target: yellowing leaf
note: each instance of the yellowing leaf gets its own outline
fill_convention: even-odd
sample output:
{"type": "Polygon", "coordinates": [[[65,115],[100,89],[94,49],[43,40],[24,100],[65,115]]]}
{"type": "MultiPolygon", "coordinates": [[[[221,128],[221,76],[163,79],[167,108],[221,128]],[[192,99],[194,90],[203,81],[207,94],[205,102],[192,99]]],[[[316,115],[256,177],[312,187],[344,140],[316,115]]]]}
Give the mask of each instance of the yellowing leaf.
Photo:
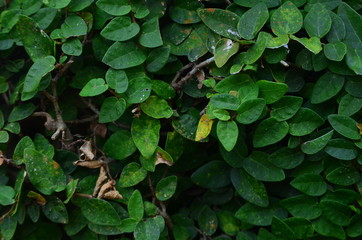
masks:
{"type": "Polygon", "coordinates": [[[200,119],[198,125],[198,127],[196,133],[195,141],[200,141],[204,139],[210,134],[213,122],[213,120],[209,118],[208,117],[205,113],[200,119]]]}

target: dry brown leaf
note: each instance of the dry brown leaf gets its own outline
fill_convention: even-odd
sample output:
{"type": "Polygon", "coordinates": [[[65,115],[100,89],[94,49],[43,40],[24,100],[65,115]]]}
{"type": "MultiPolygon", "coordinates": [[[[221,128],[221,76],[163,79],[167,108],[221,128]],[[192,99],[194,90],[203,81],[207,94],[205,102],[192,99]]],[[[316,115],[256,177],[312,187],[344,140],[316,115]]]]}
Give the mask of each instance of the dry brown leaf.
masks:
{"type": "Polygon", "coordinates": [[[0,167],[4,162],[5,160],[3,154],[1,150],[0,152],[0,167]]]}
{"type": "Polygon", "coordinates": [[[94,196],[98,196],[97,195],[101,187],[108,178],[107,175],[106,171],[104,167],[101,167],[100,170],[99,176],[96,183],[94,190],[92,195],[94,196]]]}
{"type": "Polygon", "coordinates": [[[163,157],[161,153],[157,152],[156,155],[156,160],[155,165],[161,164],[165,164],[169,166],[172,166],[173,164],[173,163],[164,158],[163,157]]]}
{"type": "Polygon", "coordinates": [[[362,124],[360,123],[355,124],[357,125],[357,127],[359,130],[360,135],[362,135],[362,124]]]}
{"type": "Polygon", "coordinates": [[[28,198],[34,199],[37,203],[37,204],[41,205],[45,205],[46,203],[46,199],[40,194],[33,191],[29,191],[27,195],[28,198]]]}
{"type": "Polygon", "coordinates": [[[107,133],[107,126],[104,124],[96,124],[95,128],[94,126],[94,131],[95,135],[99,136],[103,138],[105,138],[107,133]]]}
{"type": "Polygon", "coordinates": [[[111,199],[109,200],[116,199],[123,199],[123,196],[116,190],[112,190],[104,194],[103,198],[106,199],[111,199]]]}
{"type": "Polygon", "coordinates": [[[92,145],[91,141],[85,141],[83,145],[80,147],[80,151],[83,153],[80,155],[80,159],[84,160],[89,161],[93,160],[95,156],[92,149],[92,145]]]}
{"type": "Polygon", "coordinates": [[[87,161],[81,160],[79,160],[75,162],[72,164],[79,166],[85,167],[93,169],[95,168],[99,168],[103,166],[104,165],[104,161],[102,160],[87,161]]]}
{"type": "Polygon", "coordinates": [[[97,198],[102,198],[106,192],[110,192],[109,191],[114,189],[115,181],[113,180],[111,180],[107,182],[101,187],[97,196],[97,198]]]}

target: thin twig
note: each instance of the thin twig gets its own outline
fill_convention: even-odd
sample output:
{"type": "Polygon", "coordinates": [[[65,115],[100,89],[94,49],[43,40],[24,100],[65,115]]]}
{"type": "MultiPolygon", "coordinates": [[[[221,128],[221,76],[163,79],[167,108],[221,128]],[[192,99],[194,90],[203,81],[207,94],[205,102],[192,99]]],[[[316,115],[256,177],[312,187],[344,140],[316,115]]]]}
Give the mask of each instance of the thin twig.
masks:
{"type": "Polygon", "coordinates": [[[177,90],[181,89],[183,85],[199,71],[199,70],[213,62],[214,62],[214,57],[212,57],[196,65],[193,63],[188,64],[181,69],[180,70],[176,75],[172,82],[171,81],[171,86],[176,90],[177,90]],[[183,72],[190,67],[193,66],[191,70],[182,78],[178,81],[182,73],[183,72]]]}
{"type": "Polygon", "coordinates": [[[96,114],[99,115],[99,110],[92,104],[90,100],[88,102],[85,98],[81,98],[81,101],[91,110],[96,114]]]}
{"type": "Polygon", "coordinates": [[[95,116],[91,116],[83,119],[76,120],[64,121],[68,124],[77,124],[91,122],[97,119],[98,117],[98,115],[93,115],[95,116]]]}

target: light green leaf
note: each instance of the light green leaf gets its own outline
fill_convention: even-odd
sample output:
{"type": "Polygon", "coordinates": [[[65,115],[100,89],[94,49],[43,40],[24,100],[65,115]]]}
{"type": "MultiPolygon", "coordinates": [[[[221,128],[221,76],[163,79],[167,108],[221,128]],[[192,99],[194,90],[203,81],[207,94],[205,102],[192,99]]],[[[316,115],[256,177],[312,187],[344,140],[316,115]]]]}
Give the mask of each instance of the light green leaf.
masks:
{"type": "Polygon", "coordinates": [[[322,117],[321,117],[316,113],[312,110],[307,108],[300,108],[296,114],[288,121],[289,125],[289,133],[294,136],[303,136],[309,134],[322,125],[323,125],[324,121],[322,117]]]}
{"type": "Polygon", "coordinates": [[[5,131],[1,130],[0,133],[0,143],[7,143],[9,140],[9,135],[7,131],[5,131]]]}
{"type": "Polygon", "coordinates": [[[348,66],[351,70],[352,70],[358,75],[362,75],[362,43],[360,42],[351,43],[347,43],[347,45],[346,62],[348,66]]]}
{"type": "Polygon", "coordinates": [[[147,171],[143,168],[137,163],[136,162],[132,162],[128,164],[122,169],[122,172],[119,179],[120,187],[126,188],[129,187],[136,185],[145,179],[147,175],[147,171]]]}
{"type": "Polygon", "coordinates": [[[279,122],[274,118],[268,118],[260,123],[257,127],[255,132],[254,135],[253,143],[254,147],[258,148],[270,145],[278,142],[284,138],[287,134],[289,129],[289,125],[284,121],[283,122],[279,122]]]}
{"type": "Polygon", "coordinates": [[[290,35],[290,38],[300,43],[301,44],[310,51],[315,54],[318,54],[323,49],[321,45],[320,39],[316,37],[312,37],[308,39],[309,38],[299,38],[293,35],[290,35]]]}
{"type": "Polygon", "coordinates": [[[101,94],[108,90],[108,86],[102,78],[94,78],[96,79],[92,79],[84,86],[79,94],[79,95],[83,97],[87,97],[96,96],[101,94]]]}
{"type": "Polygon", "coordinates": [[[346,45],[342,42],[336,42],[334,43],[329,43],[324,46],[324,53],[327,59],[334,61],[342,61],[347,51],[347,49],[346,45]]]}
{"type": "Polygon", "coordinates": [[[36,108],[34,104],[30,103],[25,103],[27,104],[22,104],[15,107],[10,113],[8,119],[9,122],[14,122],[22,120],[28,117],[33,113],[36,108]]]}
{"type": "Polygon", "coordinates": [[[139,190],[135,190],[132,194],[128,202],[128,206],[127,204],[129,216],[137,221],[141,221],[143,217],[144,213],[144,207],[141,192],[140,194],[139,190]]]}
{"type": "Polygon", "coordinates": [[[247,40],[250,40],[254,38],[264,25],[268,19],[269,17],[269,13],[267,8],[265,4],[263,3],[259,3],[251,8],[251,9],[245,12],[240,19],[237,26],[238,30],[239,33],[241,37],[247,40]]]}
{"type": "Polygon", "coordinates": [[[62,50],[65,54],[73,56],[80,56],[82,52],[82,48],[83,48],[82,44],[79,39],[75,38],[71,38],[73,39],[68,39],[62,46],[62,50]]]}
{"type": "Polygon", "coordinates": [[[264,98],[266,102],[266,104],[270,104],[275,102],[282,98],[284,94],[288,91],[288,87],[287,85],[283,83],[275,82],[264,80],[260,80],[255,83],[259,86],[259,96],[260,98],[264,98]]]}
{"type": "Polygon", "coordinates": [[[298,9],[292,2],[288,1],[287,1],[275,11],[271,17],[270,22],[271,28],[274,34],[278,36],[289,34],[293,34],[297,32],[302,28],[303,24],[303,17],[301,13],[298,9]]]}
{"type": "Polygon", "coordinates": [[[104,38],[114,41],[125,41],[130,39],[137,35],[139,33],[140,29],[139,25],[136,23],[132,23],[130,18],[125,16],[121,16],[123,17],[117,17],[113,19],[102,29],[101,34],[104,38]]]}
{"type": "Polygon", "coordinates": [[[325,36],[329,31],[331,29],[332,21],[328,10],[321,4],[314,4],[309,11],[304,20],[304,26],[307,32],[310,37],[316,37],[321,38],[325,36]]]}
{"type": "Polygon", "coordinates": [[[335,114],[332,114],[328,116],[328,120],[332,127],[340,134],[346,137],[347,138],[354,140],[358,140],[362,137],[361,136],[357,127],[357,122],[353,119],[347,116],[335,114]]]}
{"type": "Polygon", "coordinates": [[[120,130],[122,131],[118,131],[111,135],[105,143],[103,149],[106,155],[110,157],[115,159],[120,160],[124,159],[133,154],[136,150],[137,149],[132,139],[131,134],[127,131],[120,130]]]}
{"type": "Polygon", "coordinates": [[[4,206],[13,204],[15,202],[14,198],[15,196],[15,192],[13,188],[9,186],[0,186],[0,205],[4,206]]]}
{"type": "Polygon", "coordinates": [[[247,64],[252,64],[256,62],[262,55],[266,47],[268,41],[271,37],[270,34],[268,34],[264,32],[260,32],[258,35],[258,37],[254,45],[245,52],[244,52],[240,54],[242,63],[247,64]]]}
{"type": "Polygon", "coordinates": [[[117,99],[116,97],[107,97],[103,102],[99,115],[99,122],[102,123],[112,122],[115,121],[122,116],[126,108],[126,101],[122,98],[117,99]]]}
{"type": "Polygon", "coordinates": [[[243,124],[250,124],[258,120],[264,110],[266,106],[266,102],[264,99],[256,98],[257,99],[253,99],[247,100],[241,103],[237,110],[238,114],[236,118],[236,121],[243,124]]]}
{"type": "Polygon", "coordinates": [[[52,194],[54,191],[59,192],[65,189],[66,185],[66,177],[62,169],[59,164],[41,153],[32,148],[26,148],[24,151],[24,161],[29,177],[30,182],[32,183],[34,187],[42,193],[48,195],[52,194]]]}
{"type": "Polygon", "coordinates": [[[111,68],[110,67],[106,73],[106,76],[105,76],[108,86],[116,91],[116,93],[124,93],[127,89],[129,84],[128,79],[128,78],[125,71],[123,70],[116,70],[111,68]]]}
{"type": "Polygon", "coordinates": [[[64,22],[61,26],[61,32],[63,37],[66,38],[72,37],[75,36],[81,36],[86,34],[87,32],[87,26],[85,22],[80,16],[76,15],[71,15],[67,17],[64,22]]]}
{"type": "Polygon", "coordinates": [[[141,108],[144,113],[153,118],[159,119],[162,118],[169,118],[173,115],[173,111],[172,109],[169,105],[167,101],[156,96],[150,96],[145,102],[141,103],[141,108]]]}
{"type": "Polygon", "coordinates": [[[70,200],[74,194],[76,190],[76,189],[79,179],[73,179],[67,184],[66,189],[66,195],[67,197],[65,201],[64,199],[64,203],[67,204],[70,200]]]}
{"type": "Polygon", "coordinates": [[[159,140],[160,136],[160,130],[161,126],[159,120],[151,118],[147,116],[142,115],[138,118],[135,118],[132,122],[131,131],[133,140],[135,144],[143,156],[147,158],[151,157],[154,153],[158,145],[159,140]]]}
{"type": "Polygon", "coordinates": [[[343,88],[344,84],[344,77],[330,72],[327,72],[319,78],[314,87],[312,94],[311,100],[312,104],[318,104],[324,102],[338,94],[339,91],[343,88]]]}
{"type": "Polygon", "coordinates": [[[111,45],[105,54],[102,60],[104,63],[115,69],[124,69],[140,65],[141,64],[146,60],[146,56],[140,48],[133,42],[115,42],[115,43],[111,45]]]}
{"type": "Polygon", "coordinates": [[[100,199],[92,198],[94,199],[89,199],[83,202],[81,206],[82,213],[86,219],[90,222],[101,225],[112,226],[116,226],[120,224],[121,220],[119,216],[116,211],[110,203],[104,200],[100,199]]]}
{"type": "Polygon", "coordinates": [[[238,107],[240,103],[238,98],[233,95],[229,94],[220,94],[213,96],[210,100],[210,104],[212,104],[215,108],[222,109],[233,110],[237,110],[238,107]]]}
{"type": "Polygon", "coordinates": [[[157,183],[156,188],[156,195],[157,199],[161,201],[165,201],[169,199],[173,196],[176,191],[177,185],[177,177],[173,175],[162,179],[157,183]]]}
{"type": "Polygon", "coordinates": [[[142,46],[149,48],[153,48],[157,47],[162,46],[163,42],[161,37],[158,18],[153,18],[149,20],[142,24],[141,29],[141,34],[139,38],[139,41],[142,46]]]}
{"type": "Polygon", "coordinates": [[[125,15],[127,14],[131,11],[131,7],[128,1],[126,0],[120,0],[116,1],[110,0],[98,0],[96,3],[97,7],[104,11],[105,12],[111,15],[118,16],[125,15]]]}
{"type": "Polygon", "coordinates": [[[232,40],[228,39],[221,39],[217,42],[215,50],[215,62],[216,66],[220,68],[221,67],[227,63],[227,62],[230,58],[231,57],[238,52],[239,48],[239,43],[237,42],[233,42],[232,40]]]}
{"type": "Polygon", "coordinates": [[[223,146],[227,151],[231,151],[234,147],[236,144],[238,137],[239,132],[237,124],[233,121],[219,121],[217,125],[217,136],[219,140],[223,146]]]}
{"type": "Polygon", "coordinates": [[[199,8],[198,13],[200,17],[206,26],[207,26],[216,33],[224,37],[234,40],[239,40],[240,36],[237,29],[237,25],[239,21],[239,16],[231,11],[214,8],[207,8],[205,9],[200,9],[199,8]]]}
{"type": "Polygon", "coordinates": [[[269,199],[264,184],[248,174],[243,169],[239,169],[233,168],[231,171],[231,176],[230,174],[231,181],[234,187],[240,196],[249,202],[261,207],[267,207],[269,204],[269,199]]]}

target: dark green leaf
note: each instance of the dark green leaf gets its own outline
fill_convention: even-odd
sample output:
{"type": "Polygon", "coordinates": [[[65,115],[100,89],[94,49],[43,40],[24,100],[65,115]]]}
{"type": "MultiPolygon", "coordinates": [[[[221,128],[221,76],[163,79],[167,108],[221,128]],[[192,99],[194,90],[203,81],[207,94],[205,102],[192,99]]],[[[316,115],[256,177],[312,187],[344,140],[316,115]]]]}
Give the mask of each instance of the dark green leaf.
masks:
{"type": "Polygon", "coordinates": [[[273,217],[272,222],[271,229],[272,227],[272,232],[278,239],[283,240],[295,240],[295,235],[291,228],[284,222],[280,219],[276,217],[273,217]]]}
{"type": "Polygon", "coordinates": [[[171,107],[169,106],[167,101],[156,96],[150,96],[145,102],[141,103],[141,108],[144,113],[153,118],[159,119],[162,118],[169,118],[173,115],[173,111],[171,107]]]}
{"type": "Polygon", "coordinates": [[[323,236],[336,238],[339,239],[346,239],[345,233],[342,227],[340,226],[338,226],[324,218],[321,218],[314,222],[313,221],[313,226],[316,232],[323,236]]]}
{"type": "Polygon", "coordinates": [[[243,14],[239,21],[237,26],[238,30],[239,33],[242,38],[249,40],[253,39],[264,25],[268,19],[269,17],[269,13],[267,8],[265,4],[263,3],[259,3],[243,14]]]}
{"type": "Polygon", "coordinates": [[[339,91],[343,88],[344,82],[344,77],[339,75],[328,72],[323,75],[323,76],[319,78],[313,90],[311,101],[314,104],[318,104],[328,100],[338,94],[339,91]]]}
{"type": "Polygon", "coordinates": [[[156,195],[157,199],[161,201],[165,201],[171,198],[174,194],[176,190],[177,186],[177,177],[175,176],[170,176],[160,180],[157,184],[156,189],[156,195]]]}
{"type": "Polygon", "coordinates": [[[198,185],[205,188],[218,188],[226,186],[230,183],[230,179],[229,175],[230,171],[229,167],[222,161],[213,161],[204,165],[195,171],[191,176],[191,180],[198,185]]]}
{"type": "Polygon", "coordinates": [[[131,11],[131,7],[128,2],[127,0],[121,0],[117,1],[109,0],[98,0],[96,3],[97,7],[109,14],[117,16],[125,15],[129,13],[131,11]]]}
{"type": "Polygon", "coordinates": [[[327,189],[327,185],[323,180],[323,179],[320,175],[314,174],[305,174],[297,176],[294,180],[293,179],[290,183],[293,187],[309,196],[319,196],[323,195],[326,191],[327,189]]]}
{"type": "Polygon", "coordinates": [[[287,85],[283,83],[273,82],[265,80],[260,80],[256,82],[259,87],[259,97],[263,98],[265,99],[267,104],[275,103],[277,101],[282,98],[284,94],[288,91],[288,87],[287,85]]]}
{"type": "Polygon", "coordinates": [[[284,199],[280,202],[281,206],[288,210],[292,216],[304,218],[310,220],[317,218],[322,214],[322,210],[318,207],[318,199],[315,197],[308,196],[304,195],[299,195],[297,196],[296,196],[284,199]]]}
{"type": "Polygon", "coordinates": [[[193,0],[176,0],[172,5],[170,8],[169,13],[170,18],[175,22],[181,24],[189,24],[196,23],[201,21],[198,15],[196,10],[203,7],[203,3],[193,0]]]}
{"type": "Polygon", "coordinates": [[[326,177],[327,180],[332,183],[340,185],[347,186],[357,183],[360,179],[360,175],[358,171],[356,169],[344,167],[339,167],[329,173],[326,177]]]}
{"type": "Polygon", "coordinates": [[[127,102],[128,104],[139,103],[144,102],[150,95],[152,87],[152,83],[150,79],[145,77],[137,77],[139,78],[134,78],[129,81],[128,90],[127,88],[126,94],[128,98],[127,97],[127,102]]]}
{"type": "Polygon", "coordinates": [[[141,193],[137,190],[135,190],[132,194],[128,202],[127,208],[128,207],[129,216],[137,221],[141,221],[143,217],[144,213],[144,207],[141,193]]]}
{"type": "Polygon", "coordinates": [[[288,121],[289,125],[289,133],[294,136],[303,136],[309,134],[322,125],[323,125],[324,121],[319,115],[312,110],[308,108],[300,108],[296,114],[288,121]]]}
{"type": "Polygon", "coordinates": [[[15,196],[15,192],[13,188],[9,186],[0,186],[0,205],[4,206],[13,204],[15,202],[14,198],[15,196]]]}
{"type": "Polygon", "coordinates": [[[136,23],[132,23],[130,18],[125,16],[121,16],[123,17],[117,17],[113,19],[105,26],[101,32],[101,35],[105,38],[114,41],[125,41],[130,39],[137,35],[139,33],[140,29],[139,25],[136,23]]]}
{"type": "Polygon", "coordinates": [[[239,43],[237,42],[233,42],[232,40],[228,39],[220,39],[217,43],[215,49],[214,57],[216,66],[220,68],[221,67],[226,64],[229,59],[235,54],[238,52],[239,48],[239,43]]]}
{"type": "Polygon", "coordinates": [[[83,214],[88,221],[97,224],[101,225],[114,226],[119,225],[121,220],[115,209],[114,209],[110,203],[104,200],[100,199],[92,198],[94,199],[89,199],[82,204],[81,209],[83,214]]]}
{"type": "Polygon", "coordinates": [[[120,186],[124,188],[129,187],[136,185],[145,179],[147,175],[147,171],[143,168],[137,163],[136,162],[132,162],[128,164],[122,169],[122,172],[119,179],[120,186]]]}
{"type": "Polygon", "coordinates": [[[339,226],[348,226],[353,212],[348,206],[338,202],[334,201],[326,200],[322,200],[319,205],[323,211],[324,212],[323,216],[330,221],[335,224],[339,226]]]}
{"type": "Polygon", "coordinates": [[[334,43],[329,43],[324,46],[324,53],[327,59],[334,61],[342,61],[347,51],[347,49],[346,45],[342,42],[336,42],[334,43]]]}
{"type": "Polygon", "coordinates": [[[47,218],[53,222],[57,223],[66,224],[67,224],[69,220],[67,210],[65,206],[62,201],[58,198],[54,196],[51,196],[47,198],[47,200],[46,204],[42,207],[42,211],[47,218]]]}
{"type": "Polygon", "coordinates": [[[133,154],[136,150],[137,149],[132,139],[131,134],[127,131],[120,130],[122,131],[117,131],[117,132],[110,136],[104,145],[103,149],[106,154],[110,157],[116,159],[121,160],[133,154]]]}
{"type": "Polygon", "coordinates": [[[340,134],[346,137],[347,138],[354,140],[358,140],[362,137],[361,136],[357,127],[357,122],[353,119],[347,116],[335,114],[332,114],[328,116],[328,120],[332,127],[340,134]]]}
{"type": "Polygon", "coordinates": [[[358,98],[355,97],[349,94],[345,94],[347,95],[343,96],[339,104],[338,109],[338,114],[342,115],[351,116],[359,111],[362,107],[362,99],[358,98]]]}
{"type": "Polygon", "coordinates": [[[266,102],[264,99],[256,98],[257,99],[252,99],[244,101],[240,105],[237,110],[238,114],[236,118],[236,121],[243,124],[250,124],[254,122],[259,119],[266,106],[266,102]]]}
{"type": "Polygon", "coordinates": [[[275,11],[271,17],[270,21],[272,32],[278,36],[279,36],[287,34],[293,34],[297,32],[302,28],[303,24],[303,17],[301,13],[298,9],[292,2],[288,1],[287,1],[275,11]]]}
{"type": "Polygon", "coordinates": [[[96,96],[101,94],[108,90],[108,86],[102,78],[94,78],[96,79],[91,79],[83,88],[79,94],[80,96],[85,97],[96,96]]]}
{"type": "Polygon", "coordinates": [[[321,38],[325,36],[329,31],[331,27],[332,23],[332,19],[331,18],[328,10],[321,4],[314,4],[309,11],[304,20],[304,26],[307,32],[310,37],[316,37],[321,38]]]}
{"type": "Polygon", "coordinates": [[[296,167],[302,163],[304,159],[304,153],[295,151],[295,149],[291,149],[287,147],[283,147],[275,151],[274,153],[270,154],[268,160],[274,165],[281,168],[286,169],[292,169],[296,167]]]}
{"type": "Polygon", "coordinates": [[[334,131],[332,130],[316,138],[305,142],[301,145],[301,149],[304,153],[309,154],[315,154],[320,151],[327,145],[329,140],[332,138],[333,134],[334,131]]]}
{"type": "Polygon", "coordinates": [[[149,20],[142,24],[141,30],[141,34],[139,38],[139,41],[142,46],[149,48],[153,48],[157,47],[162,46],[163,42],[161,37],[158,18],[153,18],[149,20]]]}
{"type": "Polygon", "coordinates": [[[358,151],[355,146],[351,141],[344,139],[340,138],[338,139],[339,138],[330,140],[325,148],[325,152],[329,154],[329,155],[338,159],[345,160],[351,160],[357,157],[358,155],[358,151]]]}
{"type": "Polygon", "coordinates": [[[80,16],[75,15],[71,15],[67,17],[64,22],[61,26],[61,31],[62,37],[67,38],[74,36],[81,36],[86,34],[87,32],[87,26],[85,22],[80,16]]]}
{"type": "Polygon", "coordinates": [[[111,122],[115,121],[122,116],[126,108],[126,102],[123,98],[118,99],[115,97],[110,97],[105,99],[100,110],[99,117],[99,122],[102,123],[111,122]]]}
{"type": "Polygon", "coordinates": [[[274,118],[268,118],[260,123],[257,127],[255,131],[253,142],[254,147],[258,148],[270,145],[278,142],[286,136],[288,132],[289,128],[288,124],[284,121],[283,122],[279,122],[274,118]]]}
{"type": "Polygon", "coordinates": [[[123,93],[127,90],[128,86],[128,78],[124,70],[115,70],[111,68],[110,67],[106,73],[106,76],[105,76],[108,86],[116,91],[116,93],[123,93]]]}
{"type": "Polygon", "coordinates": [[[213,96],[210,100],[210,104],[212,104],[215,108],[222,109],[233,110],[237,110],[240,103],[239,99],[233,95],[229,94],[220,94],[213,96]]]}
{"type": "Polygon", "coordinates": [[[276,102],[272,104],[272,109],[270,113],[271,116],[279,121],[284,121],[289,119],[295,115],[300,108],[303,102],[303,99],[299,97],[291,96],[284,96],[281,98],[276,102]]]}

